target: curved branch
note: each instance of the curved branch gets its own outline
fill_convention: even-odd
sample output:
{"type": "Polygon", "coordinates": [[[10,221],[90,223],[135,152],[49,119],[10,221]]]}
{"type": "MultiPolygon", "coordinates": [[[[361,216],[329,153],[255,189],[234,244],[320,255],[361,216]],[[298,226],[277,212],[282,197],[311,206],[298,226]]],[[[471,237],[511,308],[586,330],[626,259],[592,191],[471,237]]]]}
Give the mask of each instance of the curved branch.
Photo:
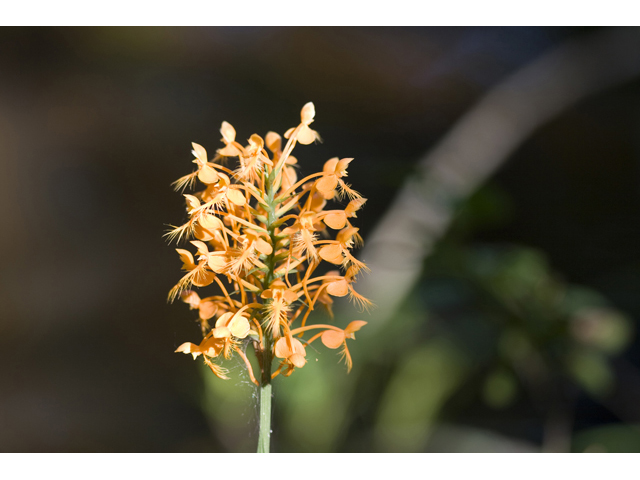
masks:
{"type": "Polygon", "coordinates": [[[483,97],[420,162],[417,176],[407,180],[391,206],[370,236],[362,257],[375,273],[362,279],[360,290],[380,306],[370,326],[375,328],[389,318],[419,278],[423,260],[430,254],[433,244],[447,229],[451,222],[455,206],[474,191],[507,160],[514,150],[538,128],[574,104],[605,89],[628,81],[640,75],[640,29],[613,28],[604,30],[564,44],[513,74],[483,97]]]}

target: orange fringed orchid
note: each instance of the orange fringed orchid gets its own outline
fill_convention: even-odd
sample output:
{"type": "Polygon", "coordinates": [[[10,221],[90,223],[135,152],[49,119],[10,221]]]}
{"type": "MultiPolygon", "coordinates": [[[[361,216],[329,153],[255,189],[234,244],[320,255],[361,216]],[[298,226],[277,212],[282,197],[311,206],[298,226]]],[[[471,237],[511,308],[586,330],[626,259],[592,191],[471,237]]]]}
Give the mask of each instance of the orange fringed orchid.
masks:
{"type": "Polygon", "coordinates": [[[332,158],[326,162],[322,171],[298,180],[296,169],[297,159],[290,154],[297,143],[308,145],[320,139],[318,133],[309,127],[315,116],[314,104],[308,103],[302,108],[300,125],[289,129],[283,136],[288,140],[283,149],[281,135],[269,131],[264,139],[256,134],[251,135],[246,146],[236,141],[236,129],[225,121],[220,128],[223,145],[212,160],[201,145],[192,143],[192,151],[197,169],[173,183],[177,191],[201,182],[204,190],[184,195],[188,222],[167,232],[170,239],[189,239],[196,252],[182,248],[177,249],[185,274],[169,293],[170,301],[178,298],[197,311],[204,339],[197,344],[185,342],[176,351],[202,357],[217,377],[226,379],[228,372],[214,362],[219,358],[229,358],[236,354],[243,360],[254,383],[260,384],[245,353],[247,346],[253,346],[259,361],[261,383],[268,382],[277,375],[288,376],[306,364],[306,348],[317,339],[329,349],[340,349],[349,371],[353,362],[346,343],[367,322],[354,320],[344,328],[327,324],[307,325],[307,319],[318,303],[326,309],[332,318],[333,297],[349,296],[361,307],[368,308],[372,303],[357,293],[354,286],[357,275],[368,267],[353,256],[352,249],[363,244],[357,229],[350,222],[367,201],[344,181],[351,158],[332,158]],[[191,288],[212,286],[216,291],[203,299],[191,288]],[[350,200],[346,206],[335,205],[332,209],[326,209],[327,201],[342,199],[345,194],[350,200]],[[313,276],[324,261],[327,266],[339,266],[344,272],[336,270],[313,276]],[[229,157],[237,157],[238,167],[233,171],[222,164],[229,157]],[[273,371],[271,361],[277,359],[281,362],[273,371]],[[333,241],[330,236],[333,231],[338,231],[333,241]]]}

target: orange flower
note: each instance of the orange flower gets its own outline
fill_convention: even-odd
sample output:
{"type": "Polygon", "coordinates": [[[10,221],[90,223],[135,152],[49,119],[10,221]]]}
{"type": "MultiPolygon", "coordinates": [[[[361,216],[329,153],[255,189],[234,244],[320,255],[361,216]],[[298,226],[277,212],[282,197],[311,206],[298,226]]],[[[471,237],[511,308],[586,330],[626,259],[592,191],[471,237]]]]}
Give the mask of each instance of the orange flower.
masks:
{"type": "Polygon", "coordinates": [[[274,166],[272,162],[268,157],[264,149],[264,141],[258,134],[253,134],[249,140],[249,146],[244,149],[244,153],[240,157],[240,167],[235,171],[236,175],[238,179],[254,182],[260,177],[264,163],[270,166],[274,166]]]}
{"type": "Polygon", "coordinates": [[[195,360],[199,355],[205,355],[214,358],[218,356],[222,351],[224,344],[223,340],[212,336],[203,339],[199,346],[190,342],[186,342],[180,345],[175,351],[177,353],[181,352],[182,353],[191,354],[195,360]]]}
{"type": "Polygon", "coordinates": [[[228,176],[222,173],[218,173],[219,181],[215,184],[210,185],[202,194],[202,200],[211,205],[224,205],[229,209],[229,201],[235,205],[242,206],[246,203],[245,195],[242,192],[242,187],[238,185],[232,184],[228,176]]]}
{"type": "Polygon", "coordinates": [[[333,278],[326,283],[326,290],[329,295],[340,297],[346,296],[348,294],[352,300],[356,302],[362,309],[368,309],[374,305],[367,299],[357,293],[354,289],[352,284],[355,282],[355,277],[360,269],[353,265],[347,269],[345,276],[336,276],[335,281],[333,278]]]}
{"type": "Polygon", "coordinates": [[[346,158],[340,159],[336,157],[327,161],[324,165],[322,178],[316,181],[315,188],[326,198],[334,198],[336,187],[340,187],[338,194],[340,197],[344,192],[352,199],[361,198],[360,194],[354,190],[351,189],[349,185],[344,182],[342,178],[347,176],[347,167],[354,158],[346,158]]]}
{"type": "Polygon", "coordinates": [[[341,265],[346,268],[350,266],[354,266],[353,274],[362,269],[368,271],[368,267],[362,262],[353,257],[349,250],[355,245],[361,244],[362,240],[359,234],[357,233],[359,229],[354,227],[346,227],[337,234],[335,241],[325,241],[328,245],[323,246],[319,251],[319,256],[326,261],[334,264],[341,265]]]}
{"type": "Polygon", "coordinates": [[[224,156],[229,157],[233,157],[241,155],[242,148],[236,141],[235,143],[236,131],[232,125],[225,121],[222,124],[220,131],[222,135],[222,140],[225,144],[225,147],[217,151],[218,154],[224,156]]]}
{"type": "Polygon", "coordinates": [[[179,281],[177,285],[172,288],[169,294],[169,300],[172,301],[183,291],[193,285],[203,287],[211,284],[214,280],[215,274],[207,269],[207,260],[200,260],[198,264],[195,264],[193,256],[188,250],[180,249],[176,249],[183,263],[182,269],[189,272],[179,281]]]}
{"type": "Polygon", "coordinates": [[[272,246],[259,235],[263,235],[268,238],[266,234],[262,233],[260,234],[250,229],[245,229],[244,234],[236,237],[239,247],[233,251],[231,260],[226,264],[225,268],[234,274],[238,274],[243,270],[248,270],[258,264],[258,254],[269,255],[273,250],[272,246]]]}
{"type": "Polygon", "coordinates": [[[227,369],[213,363],[210,359],[218,356],[222,351],[224,347],[224,342],[212,336],[207,338],[206,338],[198,345],[188,342],[182,344],[176,349],[175,353],[182,353],[191,354],[195,360],[199,355],[203,355],[205,364],[209,367],[216,376],[222,379],[229,379],[226,375],[228,373],[227,369]]]}
{"type": "Polygon", "coordinates": [[[218,176],[218,174],[212,164],[208,162],[206,150],[200,144],[192,143],[193,148],[192,153],[196,158],[192,161],[197,164],[198,169],[190,174],[182,177],[173,183],[175,190],[182,190],[186,187],[189,186],[193,187],[196,177],[205,184],[216,183],[218,176]]]}
{"type": "Polygon", "coordinates": [[[218,181],[218,173],[208,162],[206,149],[198,144],[192,142],[193,149],[192,153],[197,157],[194,161],[198,166],[198,179],[205,184],[211,184],[218,181]]]}
{"type": "Polygon", "coordinates": [[[286,366],[286,371],[281,373],[285,376],[289,376],[293,371],[294,367],[301,368],[306,364],[306,350],[300,341],[294,338],[286,337],[282,337],[275,343],[275,356],[284,359],[283,365],[280,366],[286,366]]]}
{"type": "Polygon", "coordinates": [[[257,335],[257,333],[251,330],[248,318],[242,315],[242,309],[235,313],[228,312],[220,316],[215,325],[215,327],[212,331],[212,335],[217,338],[231,338],[231,336],[241,339],[246,338],[249,334],[257,335]]]}
{"type": "Polygon", "coordinates": [[[288,314],[290,310],[289,305],[298,300],[298,295],[291,290],[289,290],[284,282],[280,280],[276,280],[271,284],[270,288],[263,291],[261,295],[262,299],[271,299],[271,301],[265,305],[266,316],[265,323],[266,327],[270,330],[274,338],[280,337],[280,327],[288,327],[288,314]]]}
{"type": "Polygon", "coordinates": [[[198,309],[200,322],[204,333],[208,331],[209,327],[208,320],[212,318],[218,312],[219,308],[217,301],[212,297],[201,299],[195,291],[188,290],[181,293],[180,296],[181,300],[189,305],[191,309],[198,309]]]}
{"type": "Polygon", "coordinates": [[[354,333],[362,328],[367,322],[359,320],[351,322],[343,331],[329,330],[324,331],[321,336],[321,340],[324,345],[331,349],[337,349],[342,345],[343,347],[342,354],[345,359],[349,372],[352,367],[352,360],[346,342],[347,338],[355,339],[354,333]]]}
{"type": "Polygon", "coordinates": [[[335,230],[340,230],[346,226],[349,218],[357,217],[355,213],[366,203],[366,198],[358,198],[349,202],[345,210],[332,210],[323,212],[322,217],[325,224],[335,230]]]}
{"type": "Polygon", "coordinates": [[[228,246],[222,233],[224,226],[223,222],[216,216],[209,214],[205,214],[198,217],[196,224],[193,229],[194,235],[197,239],[205,242],[209,242],[214,248],[214,250],[226,250],[227,246],[228,246]]]}
{"type": "Polygon", "coordinates": [[[321,223],[318,223],[317,214],[313,212],[306,212],[299,215],[296,222],[290,227],[285,228],[281,233],[287,235],[294,234],[292,238],[292,243],[295,255],[303,256],[309,259],[317,259],[317,251],[314,245],[316,238],[315,232],[324,229],[321,223]]]}
{"type": "Polygon", "coordinates": [[[317,301],[321,303],[324,307],[331,318],[334,317],[333,313],[332,306],[334,302],[330,294],[326,291],[326,287],[330,281],[329,279],[334,276],[339,277],[341,273],[337,270],[326,272],[325,276],[327,279],[323,280],[323,285],[319,288],[319,292],[317,295],[317,301]]]}
{"type": "Polygon", "coordinates": [[[315,113],[315,108],[313,103],[309,102],[301,109],[301,124],[297,127],[289,129],[283,136],[288,139],[295,135],[298,142],[304,145],[310,144],[317,140],[320,140],[320,135],[315,131],[308,127],[314,121],[315,113]]]}

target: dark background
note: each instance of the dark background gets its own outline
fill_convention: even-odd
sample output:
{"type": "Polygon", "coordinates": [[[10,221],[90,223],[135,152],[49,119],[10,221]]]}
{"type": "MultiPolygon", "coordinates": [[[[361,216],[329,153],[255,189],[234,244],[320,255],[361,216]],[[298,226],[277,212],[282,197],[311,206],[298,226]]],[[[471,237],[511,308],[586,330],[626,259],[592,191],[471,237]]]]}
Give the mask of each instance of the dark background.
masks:
{"type": "MultiPolygon", "coordinates": [[[[184,219],[184,204],[169,183],[191,171],[190,141],[200,143],[211,152],[220,146],[218,128],[224,119],[234,125],[242,142],[253,133],[282,132],[297,123],[301,106],[313,100],[322,143],[295,152],[303,173],[314,173],[331,156],[354,157],[348,179],[369,201],[356,221],[365,240],[419,160],[483,95],[513,72],[565,42],[598,33],[596,28],[1,28],[0,37],[0,451],[252,451],[257,438],[254,391],[245,381],[231,380],[222,388],[195,363],[172,352],[181,342],[197,340],[195,317],[183,304],[166,305],[166,294],[180,277],[178,257],[162,237],[166,226],[184,219]]],[[[400,316],[412,319],[412,335],[390,336],[396,343],[374,352],[381,339],[359,335],[353,361],[360,366],[349,375],[332,354],[275,385],[274,451],[534,451],[542,449],[556,421],[569,427],[568,450],[639,451],[640,347],[633,333],[640,312],[638,243],[640,239],[640,78],[632,78],[578,102],[535,131],[461,210],[432,257],[400,316]],[[488,249],[496,272],[510,261],[504,257],[514,250],[520,270],[505,270],[506,279],[535,270],[559,291],[577,284],[625,326],[617,345],[579,371],[605,370],[592,384],[583,374],[551,376],[564,398],[559,409],[527,392],[507,362],[491,377],[502,327],[478,328],[500,315],[492,297],[465,291],[480,256],[488,249]],[[460,357],[461,368],[436,400],[428,396],[448,377],[449,359],[460,357]],[[433,360],[431,352],[442,352],[441,334],[448,345],[442,358],[433,360]],[[327,421],[340,404],[344,411],[327,421]]],[[[571,334],[563,330],[552,348],[563,352],[571,334]]],[[[551,372],[565,360],[549,361],[551,372]]],[[[475,283],[492,282],[480,274],[475,283]]]]}

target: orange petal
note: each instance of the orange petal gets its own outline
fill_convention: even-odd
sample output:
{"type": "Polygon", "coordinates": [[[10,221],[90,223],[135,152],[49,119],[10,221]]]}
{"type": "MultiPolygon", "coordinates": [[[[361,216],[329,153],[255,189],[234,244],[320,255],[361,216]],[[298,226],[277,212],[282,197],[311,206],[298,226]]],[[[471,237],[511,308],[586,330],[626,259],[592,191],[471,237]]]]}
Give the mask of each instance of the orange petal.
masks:
{"type": "Polygon", "coordinates": [[[222,229],[223,227],[222,221],[217,217],[213,215],[208,214],[200,218],[199,223],[202,227],[208,230],[212,231],[222,229]]]}
{"type": "Polygon", "coordinates": [[[318,212],[322,210],[326,204],[326,200],[322,194],[320,193],[315,193],[311,201],[310,209],[316,212],[318,212]]]}
{"type": "Polygon", "coordinates": [[[223,184],[223,186],[229,186],[231,183],[230,178],[225,174],[221,172],[218,172],[218,174],[223,184]]]}
{"type": "Polygon", "coordinates": [[[216,338],[227,338],[231,336],[231,332],[229,328],[225,326],[221,326],[223,327],[217,327],[212,330],[213,337],[216,338]]]}
{"type": "Polygon", "coordinates": [[[322,221],[318,221],[313,223],[311,231],[322,231],[326,229],[325,223],[324,225],[322,221]]]}
{"type": "Polygon", "coordinates": [[[331,349],[336,349],[342,345],[345,340],[345,333],[333,330],[327,330],[321,335],[321,340],[324,345],[331,349]]]}
{"type": "Polygon", "coordinates": [[[216,322],[215,327],[219,327],[226,326],[230,319],[234,316],[234,312],[227,312],[220,316],[216,322]]]}
{"type": "Polygon", "coordinates": [[[316,186],[317,190],[326,195],[331,193],[336,187],[338,183],[338,179],[335,174],[331,174],[323,177],[316,182],[316,186]]]}
{"type": "Polygon", "coordinates": [[[183,263],[183,268],[186,270],[191,270],[196,267],[195,266],[193,255],[188,250],[182,249],[176,249],[183,263]]]}
{"type": "Polygon", "coordinates": [[[202,353],[199,346],[194,344],[190,342],[186,342],[182,344],[175,350],[174,354],[175,353],[179,353],[179,352],[187,354],[191,353],[192,354],[194,359],[199,355],[202,353]]]}
{"type": "Polygon", "coordinates": [[[217,273],[222,273],[225,268],[227,264],[226,257],[222,255],[210,255],[208,260],[208,264],[211,269],[212,270],[217,273]]]}
{"type": "Polygon", "coordinates": [[[217,150],[217,154],[218,153],[223,156],[231,157],[238,156],[242,153],[240,151],[235,145],[230,144],[223,148],[217,150]]]}
{"type": "Polygon", "coordinates": [[[300,230],[300,226],[296,224],[292,225],[294,226],[287,227],[280,232],[282,234],[286,235],[290,235],[299,231],[300,230]]]}
{"type": "Polygon", "coordinates": [[[341,265],[343,262],[344,258],[342,255],[342,250],[341,245],[333,244],[322,247],[319,251],[319,256],[326,261],[334,264],[341,265]]]}
{"type": "Polygon", "coordinates": [[[292,364],[296,367],[301,368],[306,364],[306,360],[302,355],[298,354],[293,354],[289,359],[292,364]]]}
{"type": "Polygon", "coordinates": [[[301,144],[308,145],[314,142],[318,137],[317,132],[305,125],[300,128],[298,133],[297,140],[301,144]]]}
{"type": "Polygon", "coordinates": [[[339,159],[338,157],[334,157],[325,162],[324,166],[323,167],[323,172],[326,174],[335,174],[336,172],[336,166],[338,165],[339,159]]]}
{"type": "Polygon", "coordinates": [[[271,152],[275,153],[281,149],[281,139],[280,135],[275,132],[270,131],[266,134],[265,141],[267,147],[271,152]]]}
{"type": "Polygon", "coordinates": [[[339,212],[329,214],[324,217],[324,223],[331,228],[335,230],[339,230],[345,227],[347,219],[346,215],[344,211],[337,211],[339,212]]]}
{"type": "Polygon", "coordinates": [[[196,143],[192,143],[193,151],[194,155],[203,162],[207,163],[207,153],[205,149],[200,145],[196,143]]]}
{"type": "Polygon", "coordinates": [[[208,342],[207,348],[203,348],[202,353],[209,357],[217,357],[222,351],[224,347],[224,342],[219,339],[211,338],[211,342],[208,342]]]}
{"type": "Polygon", "coordinates": [[[293,185],[297,180],[297,175],[296,170],[292,167],[286,167],[283,171],[283,190],[287,189],[293,185]]]}
{"type": "Polygon", "coordinates": [[[339,297],[345,296],[348,292],[348,285],[345,279],[329,283],[326,290],[331,295],[339,297]]]}
{"type": "Polygon", "coordinates": [[[223,120],[220,131],[226,143],[230,143],[234,141],[236,136],[236,132],[233,126],[227,122],[223,120]]]}
{"type": "Polygon", "coordinates": [[[209,165],[205,165],[199,170],[198,177],[200,181],[206,184],[212,184],[218,182],[218,175],[215,169],[209,165]]]}
{"type": "Polygon", "coordinates": [[[345,170],[346,170],[350,162],[354,160],[353,158],[344,158],[339,161],[336,166],[336,173],[340,173],[345,170]]]}
{"type": "Polygon", "coordinates": [[[315,108],[313,103],[312,102],[308,102],[308,103],[304,105],[301,111],[301,122],[307,125],[310,124],[313,120],[315,116],[315,108]]]}
{"type": "Polygon", "coordinates": [[[270,255],[273,251],[273,249],[271,245],[264,240],[260,238],[254,243],[256,249],[261,253],[265,255],[270,255]]]}
{"type": "Polygon", "coordinates": [[[193,230],[194,236],[198,239],[206,242],[211,240],[216,237],[215,236],[213,232],[209,230],[204,228],[200,225],[196,224],[193,230]]]}
{"type": "Polygon", "coordinates": [[[345,212],[348,217],[356,217],[355,212],[362,208],[362,206],[366,203],[367,199],[362,197],[361,198],[357,198],[349,202],[349,203],[345,209],[345,212]]]}
{"type": "Polygon", "coordinates": [[[201,300],[197,293],[191,290],[188,290],[181,293],[180,296],[181,300],[186,303],[189,304],[191,309],[194,309],[199,307],[201,300]]]}
{"type": "Polygon", "coordinates": [[[261,150],[264,146],[264,140],[260,136],[256,134],[252,134],[249,140],[249,143],[253,146],[261,150]]]}
{"type": "Polygon", "coordinates": [[[297,354],[302,356],[306,356],[306,351],[303,345],[298,339],[292,337],[291,342],[293,349],[293,354],[297,354]]]}
{"type": "Polygon", "coordinates": [[[329,192],[321,192],[325,199],[330,200],[334,199],[336,197],[337,193],[337,192],[335,189],[329,192]]]}
{"type": "Polygon", "coordinates": [[[350,322],[348,326],[344,329],[346,334],[350,334],[355,332],[359,330],[368,323],[365,321],[360,320],[357,320],[350,322]]]}
{"type": "Polygon", "coordinates": [[[212,301],[208,300],[200,302],[199,309],[199,315],[202,320],[207,320],[213,317],[218,309],[218,305],[212,301]]]}
{"type": "Polygon", "coordinates": [[[313,225],[316,220],[316,216],[315,212],[306,212],[300,214],[299,217],[298,221],[302,229],[310,229],[313,225]]]}
{"type": "Polygon", "coordinates": [[[186,200],[189,213],[190,212],[200,207],[200,201],[195,196],[187,194],[183,194],[186,200]]]}
{"type": "Polygon", "coordinates": [[[246,202],[245,196],[239,190],[235,189],[229,188],[226,195],[229,200],[236,205],[241,206],[245,204],[246,202]]]}
{"type": "Polygon", "coordinates": [[[294,302],[298,299],[298,295],[296,293],[289,290],[286,290],[283,295],[286,302],[290,304],[294,302]]]}
{"type": "Polygon", "coordinates": [[[238,338],[245,338],[248,334],[250,330],[250,325],[246,317],[239,315],[235,315],[229,323],[228,327],[232,335],[238,338]]]}
{"type": "Polygon", "coordinates": [[[208,255],[208,248],[206,244],[202,241],[196,240],[189,242],[195,246],[196,246],[198,253],[202,255],[208,255]]]}
{"type": "Polygon", "coordinates": [[[215,277],[215,273],[208,270],[203,270],[194,275],[192,281],[193,285],[200,287],[207,286],[214,282],[215,277]]]}
{"type": "Polygon", "coordinates": [[[275,344],[275,356],[279,358],[286,358],[290,357],[293,353],[292,349],[289,346],[285,337],[281,337],[275,344]]]}
{"type": "Polygon", "coordinates": [[[342,230],[336,235],[336,239],[340,244],[345,245],[359,230],[358,228],[354,227],[347,227],[342,230]]]}

